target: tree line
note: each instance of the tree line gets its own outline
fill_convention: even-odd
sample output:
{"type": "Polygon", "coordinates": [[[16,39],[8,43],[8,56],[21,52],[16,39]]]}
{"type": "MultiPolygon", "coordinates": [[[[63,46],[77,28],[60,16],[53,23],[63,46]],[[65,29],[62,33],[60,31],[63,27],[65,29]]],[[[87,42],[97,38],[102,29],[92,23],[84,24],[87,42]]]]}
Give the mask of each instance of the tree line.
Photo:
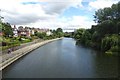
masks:
{"type": "Polygon", "coordinates": [[[47,39],[51,39],[63,37],[64,35],[62,28],[58,28],[55,30],[50,30],[51,34],[49,35],[48,35],[44,32],[35,32],[35,36],[36,36],[42,39],[46,40],[47,39]]]}
{"type": "Polygon", "coordinates": [[[83,44],[81,45],[92,47],[96,49],[106,53],[115,54],[120,55],[117,53],[120,53],[120,2],[116,3],[118,4],[114,4],[110,7],[107,7],[103,9],[100,9],[96,11],[94,16],[94,20],[97,24],[98,25],[93,25],[92,24],[91,29],[78,29],[78,30],[74,32],[74,38],[78,41],[75,43],[79,44],[83,44]]]}
{"type": "Polygon", "coordinates": [[[42,40],[46,40],[50,39],[59,38],[64,36],[63,30],[60,28],[55,29],[57,30],[50,30],[51,34],[49,35],[46,34],[46,32],[38,32],[36,31],[34,35],[31,35],[31,37],[21,36],[16,37],[12,36],[15,34],[13,34],[13,30],[10,24],[8,23],[3,23],[1,20],[0,22],[0,34],[1,32],[0,39],[0,43],[1,47],[0,45],[0,50],[5,50],[13,47],[20,46],[20,44],[21,44],[33,41],[34,39],[38,39],[38,38],[42,40]]]}
{"type": "Polygon", "coordinates": [[[11,35],[12,37],[13,33],[12,28],[10,24],[8,23],[4,23],[0,22],[0,32],[3,32],[5,34],[2,36],[7,37],[9,37],[11,35]]]}

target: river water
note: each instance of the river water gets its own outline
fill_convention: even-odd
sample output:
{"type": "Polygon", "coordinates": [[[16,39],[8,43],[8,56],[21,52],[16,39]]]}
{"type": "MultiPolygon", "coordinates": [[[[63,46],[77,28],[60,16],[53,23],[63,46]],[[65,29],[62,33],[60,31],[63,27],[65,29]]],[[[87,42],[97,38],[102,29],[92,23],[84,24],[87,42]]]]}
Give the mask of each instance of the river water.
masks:
{"type": "Polygon", "coordinates": [[[65,39],[55,41],[47,44],[33,51],[20,59],[9,66],[3,70],[3,78],[110,78],[117,77],[118,75],[118,57],[117,57],[110,55],[99,53],[89,48],[86,48],[82,46],[79,46],[75,45],[75,40],[71,38],[63,38],[65,39]]]}

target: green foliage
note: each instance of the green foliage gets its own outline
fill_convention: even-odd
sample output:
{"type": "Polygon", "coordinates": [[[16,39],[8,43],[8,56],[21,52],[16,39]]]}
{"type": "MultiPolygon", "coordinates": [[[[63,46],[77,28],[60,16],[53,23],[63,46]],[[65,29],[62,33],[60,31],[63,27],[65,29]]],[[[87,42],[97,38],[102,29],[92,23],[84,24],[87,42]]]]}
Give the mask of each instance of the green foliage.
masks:
{"type": "Polygon", "coordinates": [[[2,23],[2,26],[0,28],[2,27],[2,31],[4,34],[4,36],[8,37],[13,35],[13,33],[11,25],[8,23],[2,23]]]}
{"type": "Polygon", "coordinates": [[[116,30],[117,28],[116,33],[119,34],[120,34],[120,22],[118,22],[116,26],[116,30]]]}
{"type": "Polygon", "coordinates": [[[114,51],[118,48],[119,44],[118,46],[119,40],[117,39],[120,39],[118,35],[117,34],[115,35],[114,33],[113,35],[107,36],[106,37],[102,39],[102,42],[101,47],[102,51],[107,51],[111,49],[111,51],[114,51]]]}
{"type": "Polygon", "coordinates": [[[80,40],[81,43],[85,45],[90,45],[91,36],[90,32],[86,30],[83,34],[80,40]]]}
{"type": "Polygon", "coordinates": [[[56,32],[62,32],[64,31],[60,28],[57,28],[56,32]]]}
{"type": "Polygon", "coordinates": [[[37,33],[37,36],[42,39],[45,37],[46,37],[46,33],[45,32],[39,33],[41,32],[37,33]]]}
{"type": "Polygon", "coordinates": [[[63,35],[63,30],[61,28],[57,28],[56,33],[57,37],[59,37],[59,38],[63,36],[64,34],[63,35]]]}
{"type": "Polygon", "coordinates": [[[0,50],[5,50],[13,47],[20,46],[20,44],[13,44],[15,45],[5,46],[0,47],[0,50]]]}
{"type": "Polygon", "coordinates": [[[114,4],[110,7],[104,8],[105,9],[100,9],[97,11],[96,11],[94,16],[95,20],[93,20],[99,24],[95,25],[94,25],[90,28],[92,29],[79,29],[75,32],[74,37],[77,41],[76,43],[79,44],[83,44],[83,45],[92,47],[96,49],[104,52],[107,53],[114,54],[112,53],[116,54],[114,53],[120,53],[120,2],[116,3],[118,4],[114,4]]]}
{"type": "Polygon", "coordinates": [[[0,49],[4,50],[10,48],[17,46],[20,46],[20,44],[30,42],[32,41],[32,39],[25,37],[12,37],[14,38],[6,37],[2,37],[3,40],[0,42],[0,44],[2,44],[0,48],[0,49]]]}
{"type": "Polygon", "coordinates": [[[116,22],[120,21],[120,2],[116,3],[118,4],[114,4],[110,7],[104,8],[105,9],[100,9],[97,11],[96,11],[94,16],[95,20],[94,21],[98,23],[100,23],[106,20],[111,20],[115,22],[116,22]]]}
{"type": "Polygon", "coordinates": [[[102,22],[97,29],[98,33],[102,36],[100,37],[104,37],[105,34],[112,34],[116,32],[115,26],[113,22],[109,20],[106,20],[102,22]]]}
{"type": "Polygon", "coordinates": [[[55,30],[49,30],[53,33],[52,34],[48,36],[45,32],[35,32],[35,36],[39,37],[40,38],[45,40],[49,39],[58,38],[59,36],[59,38],[63,36],[64,36],[64,34],[61,28],[59,28],[55,30]]]}
{"type": "Polygon", "coordinates": [[[64,37],[73,37],[73,34],[75,33],[71,32],[65,32],[64,35],[64,37]]]}
{"type": "Polygon", "coordinates": [[[79,41],[83,34],[85,30],[86,29],[78,29],[78,30],[74,32],[74,38],[79,41]]]}

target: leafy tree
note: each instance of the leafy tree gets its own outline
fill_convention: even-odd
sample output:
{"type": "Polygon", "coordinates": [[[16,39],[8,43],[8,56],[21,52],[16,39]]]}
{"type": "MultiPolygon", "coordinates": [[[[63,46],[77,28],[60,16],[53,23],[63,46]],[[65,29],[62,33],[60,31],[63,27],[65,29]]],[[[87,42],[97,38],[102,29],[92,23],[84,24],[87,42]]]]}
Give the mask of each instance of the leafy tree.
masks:
{"type": "Polygon", "coordinates": [[[101,38],[104,37],[105,34],[112,34],[116,32],[115,26],[113,22],[109,20],[104,20],[106,21],[103,21],[97,29],[98,32],[101,36],[101,38]]]}
{"type": "Polygon", "coordinates": [[[78,30],[74,32],[74,37],[77,41],[75,42],[88,46],[90,46],[96,49],[100,50],[104,52],[110,51],[111,52],[115,52],[119,53],[120,51],[120,2],[116,3],[118,4],[114,4],[110,7],[107,7],[103,9],[100,9],[96,11],[94,16],[95,20],[94,21],[99,24],[95,25],[92,25],[91,29],[86,29],[86,30],[84,29],[80,30],[82,29],[78,29],[78,30]]]}
{"type": "Polygon", "coordinates": [[[40,33],[39,31],[37,34],[37,35],[39,38],[44,39],[46,37],[46,33],[44,32],[40,33]]]}
{"type": "Polygon", "coordinates": [[[116,29],[117,34],[120,34],[120,22],[118,22],[116,26],[116,28],[117,30],[116,29]]]}
{"type": "Polygon", "coordinates": [[[110,7],[104,8],[105,9],[100,9],[97,11],[96,11],[94,16],[95,20],[94,21],[98,23],[100,23],[106,20],[111,20],[115,22],[120,21],[120,2],[116,3],[118,4],[114,4],[110,7]]]}
{"type": "Polygon", "coordinates": [[[64,35],[64,37],[73,37],[73,33],[69,32],[65,32],[64,35]]]}
{"type": "Polygon", "coordinates": [[[2,32],[2,22],[0,22],[0,32],[2,32]]]}
{"type": "Polygon", "coordinates": [[[83,34],[80,40],[81,43],[87,46],[89,46],[91,41],[91,35],[89,31],[87,29],[83,34]]]}
{"type": "Polygon", "coordinates": [[[58,37],[62,37],[64,35],[63,32],[62,28],[57,28],[56,32],[57,36],[58,37]]]}
{"type": "Polygon", "coordinates": [[[10,24],[8,23],[2,23],[2,30],[4,33],[6,37],[12,36],[13,34],[12,28],[10,24]]]}
{"type": "Polygon", "coordinates": [[[118,44],[118,40],[119,36],[114,34],[113,35],[107,36],[102,39],[101,50],[103,51],[107,51],[111,49],[112,48],[113,50],[114,47],[118,47],[119,45],[118,44]]]}
{"type": "Polygon", "coordinates": [[[80,40],[81,37],[85,30],[86,29],[79,29],[74,32],[74,37],[76,40],[80,40]]]}
{"type": "Polygon", "coordinates": [[[56,32],[63,32],[62,28],[57,28],[56,32]]]}

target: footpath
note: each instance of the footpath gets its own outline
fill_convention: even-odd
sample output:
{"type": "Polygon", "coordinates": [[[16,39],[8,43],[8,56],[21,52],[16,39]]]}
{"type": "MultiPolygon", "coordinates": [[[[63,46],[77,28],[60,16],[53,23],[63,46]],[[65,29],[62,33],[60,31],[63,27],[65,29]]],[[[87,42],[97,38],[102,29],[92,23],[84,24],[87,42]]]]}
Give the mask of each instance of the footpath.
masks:
{"type": "Polygon", "coordinates": [[[19,49],[8,54],[1,55],[0,58],[0,71],[4,69],[6,67],[14,62],[23,56],[34,50],[43,45],[56,40],[63,39],[61,38],[57,38],[55,39],[47,40],[33,44],[19,49]]]}

